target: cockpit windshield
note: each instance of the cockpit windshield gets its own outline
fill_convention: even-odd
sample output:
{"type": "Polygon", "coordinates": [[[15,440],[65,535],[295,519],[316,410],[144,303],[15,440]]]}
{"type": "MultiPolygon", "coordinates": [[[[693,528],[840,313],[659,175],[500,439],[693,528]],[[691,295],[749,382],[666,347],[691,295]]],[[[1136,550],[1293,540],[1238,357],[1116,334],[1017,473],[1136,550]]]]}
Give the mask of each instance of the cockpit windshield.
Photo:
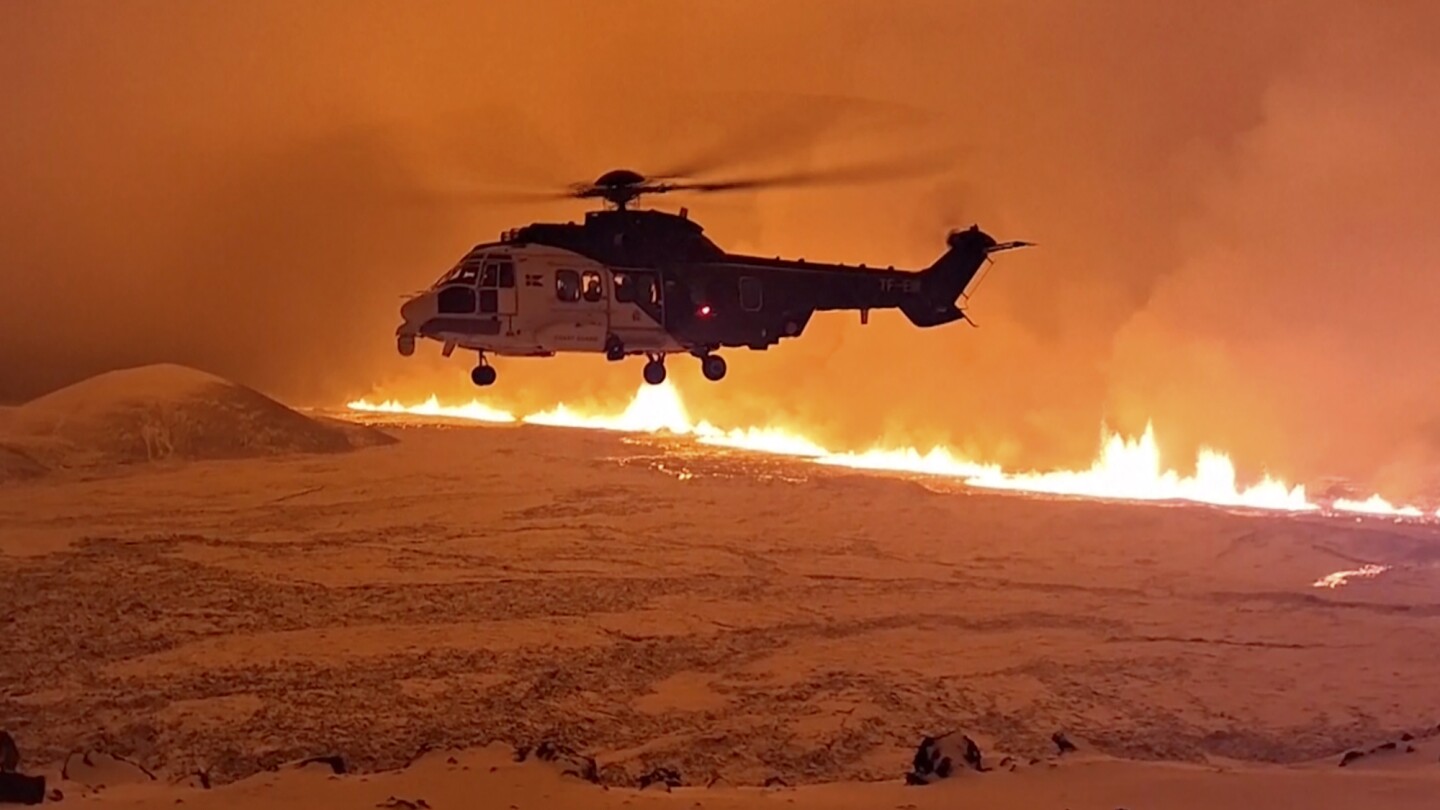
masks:
{"type": "Polygon", "coordinates": [[[486,256],[482,253],[472,251],[455,266],[436,281],[433,287],[439,287],[452,284],[474,285],[479,277],[480,270],[486,256]]]}

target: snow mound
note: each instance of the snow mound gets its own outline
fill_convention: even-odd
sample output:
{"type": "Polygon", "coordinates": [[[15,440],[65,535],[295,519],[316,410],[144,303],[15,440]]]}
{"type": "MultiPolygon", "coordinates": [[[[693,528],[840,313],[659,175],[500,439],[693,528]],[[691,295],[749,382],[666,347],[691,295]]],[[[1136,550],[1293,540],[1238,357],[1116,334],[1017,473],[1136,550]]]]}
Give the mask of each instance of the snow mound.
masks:
{"type": "Polygon", "coordinates": [[[165,461],[248,458],[299,453],[333,453],[390,441],[383,433],[358,426],[343,427],[306,416],[248,387],[188,367],[164,364],[107,372],[37,399],[12,411],[9,421],[20,450],[52,467],[80,467],[165,461]]]}

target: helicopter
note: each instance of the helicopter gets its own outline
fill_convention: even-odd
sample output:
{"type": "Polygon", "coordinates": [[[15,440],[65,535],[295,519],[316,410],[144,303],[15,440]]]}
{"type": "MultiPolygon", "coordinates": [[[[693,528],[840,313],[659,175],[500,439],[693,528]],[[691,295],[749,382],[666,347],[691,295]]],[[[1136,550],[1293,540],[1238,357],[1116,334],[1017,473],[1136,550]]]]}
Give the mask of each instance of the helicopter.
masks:
{"type": "Polygon", "coordinates": [[[395,334],[399,355],[412,356],[419,339],[438,341],[446,358],[457,348],[476,352],[479,361],[470,374],[475,386],[491,386],[498,378],[491,357],[552,357],[560,353],[601,353],[611,362],[644,355],[643,379],[652,386],[665,382],[667,356],[685,354],[697,357],[704,378],[719,382],[728,371],[722,348],[765,350],[786,338],[799,338],[816,311],[857,310],[864,325],[873,309],[899,309],[915,327],[930,328],[968,318],[958,305],[992,254],[1034,244],[1021,241],[999,242],[976,226],[949,232],[946,251],[927,268],[904,270],[743,255],[721,249],[683,207],[676,213],[634,206],[640,197],[675,192],[724,192],[815,180],[799,176],[698,182],[664,176],[648,177],[631,169],[613,169],[589,183],[574,183],[556,197],[602,200],[603,208],[586,212],[583,223],[536,222],[502,232],[496,240],[477,244],[427,289],[404,300],[395,334]]]}

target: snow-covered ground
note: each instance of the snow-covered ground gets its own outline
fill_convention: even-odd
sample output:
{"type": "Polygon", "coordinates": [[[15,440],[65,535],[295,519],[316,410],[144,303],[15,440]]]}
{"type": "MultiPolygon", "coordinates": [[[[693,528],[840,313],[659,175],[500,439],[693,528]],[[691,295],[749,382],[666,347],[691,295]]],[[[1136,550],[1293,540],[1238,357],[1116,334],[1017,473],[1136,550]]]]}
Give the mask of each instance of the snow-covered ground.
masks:
{"type": "Polygon", "coordinates": [[[776,792],[744,789],[777,776],[791,785],[879,780],[887,784],[781,791],[799,806],[888,806],[971,800],[1002,806],[1211,806],[1220,801],[1272,806],[1419,806],[1440,787],[1435,684],[1440,675],[1440,539],[1432,528],[1366,520],[1351,523],[988,493],[651,438],[528,426],[423,425],[388,419],[385,430],[400,440],[341,453],[274,452],[253,458],[65,469],[0,485],[0,582],[5,582],[0,669],[0,726],[17,736],[29,771],[56,771],[71,750],[109,750],[145,764],[159,781],[101,792],[97,801],[232,806],[277,800],[315,807],[372,806],[390,796],[427,797],[431,807],[462,806],[479,791],[524,806],[610,806],[630,794],[570,783],[477,749],[488,743],[562,742],[596,758],[603,781],[619,786],[658,766],[674,767],[689,786],[719,778],[733,787],[631,796],[636,801],[733,808],[777,801],[776,792]],[[991,765],[1009,753],[1020,766],[917,789],[898,784],[922,736],[956,728],[979,740],[991,765]],[[305,756],[341,752],[355,771],[406,767],[424,750],[457,752],[457,765],[430,757],[401,774],[328,778],[266,771],[305,756]],[[170,784],[198,769],[231,786],[202,793],[170,784]],[[1401,739],[1415,739],[1338,769],[1343,751],[1401,739]],[[1327,574],[1381,564],[1385,573],[1317,589],[1327,574]],[[1063,728],[1084,756],[1057,757],[1049,735],[1063,728]]]}

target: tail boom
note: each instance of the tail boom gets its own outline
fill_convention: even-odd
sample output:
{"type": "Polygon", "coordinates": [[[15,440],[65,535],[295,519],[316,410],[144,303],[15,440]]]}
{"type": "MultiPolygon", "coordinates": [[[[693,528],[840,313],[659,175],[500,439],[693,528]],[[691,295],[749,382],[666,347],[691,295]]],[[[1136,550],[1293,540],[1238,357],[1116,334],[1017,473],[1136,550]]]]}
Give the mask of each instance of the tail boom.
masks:
{"type": "Polygon", "coordinates": [[[965,230],[952,232],[947,239],[948,250],[932,265],[919,273],[921,281],[921,291],[900,303],[900,309],[914,325],[924,328],[947,324],[966,317],[957,303],[967,292],[991,253],[1030,245],[1020,241],[1000,243],[974,225],[965,230]]]}

